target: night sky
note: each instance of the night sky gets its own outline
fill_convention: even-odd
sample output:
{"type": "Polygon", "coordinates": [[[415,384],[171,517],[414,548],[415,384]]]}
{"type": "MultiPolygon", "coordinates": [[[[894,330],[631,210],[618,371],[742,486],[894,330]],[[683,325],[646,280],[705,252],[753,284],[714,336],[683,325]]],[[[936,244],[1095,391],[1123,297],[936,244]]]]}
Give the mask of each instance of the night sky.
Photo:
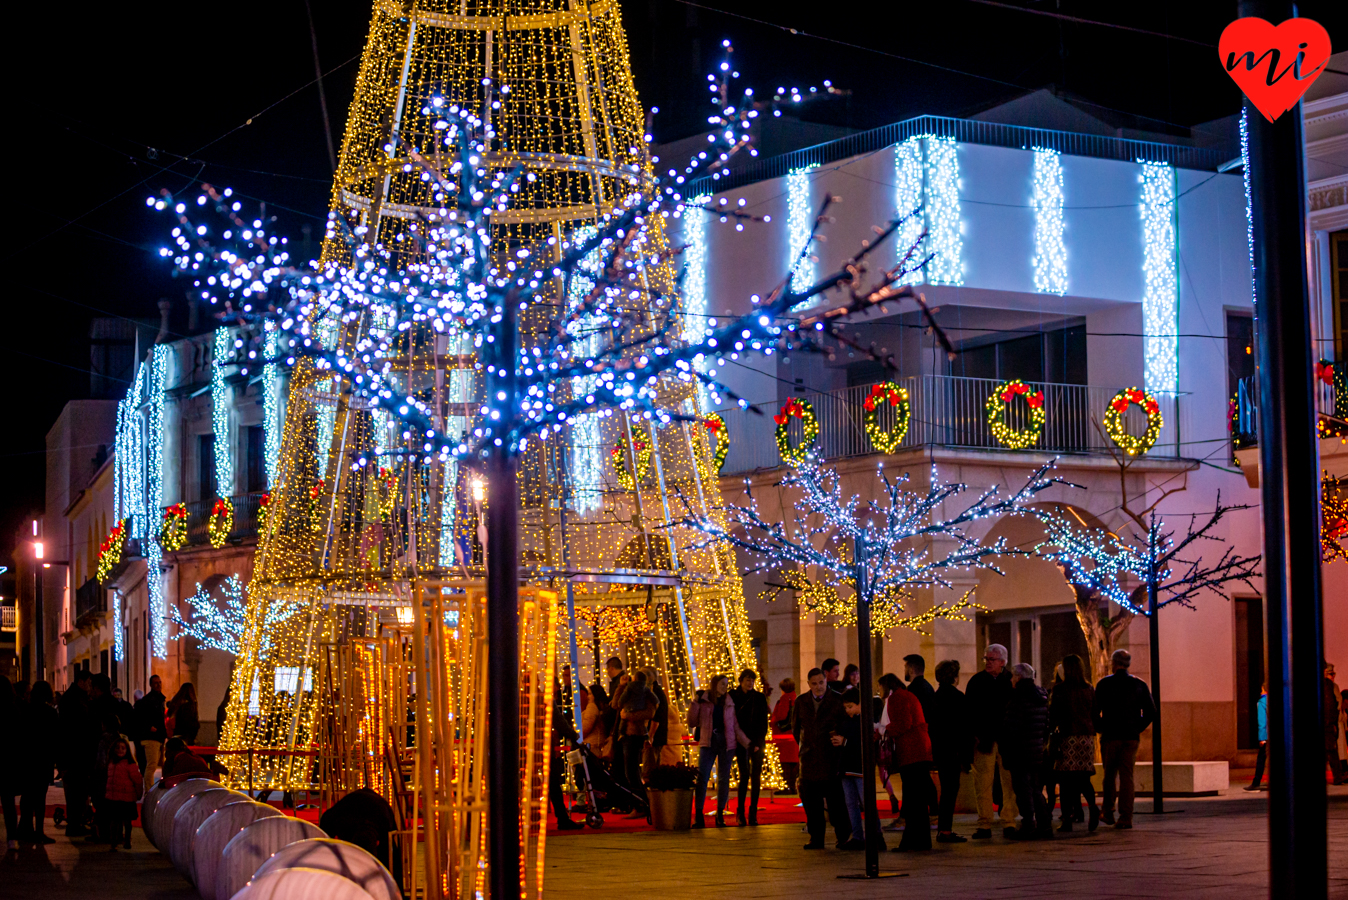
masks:
{"type": "MultiPolygon", "coordinates": [[[[173,301],[175,331],[186,327],[185,284],[172,280],[157,253],[170,220],[147,212],[144,197],[164,187],[180,192],[203,180],[267,203],[280,231],[299,241],[305,224],[320,234],[332,174],[319,103],[309,25],[303,0],[239,0],[224,4],[145,1],[137,3],[29,3],[16,8],[4,62],[11,150],[5,184],[4,303],[10,317],[0,358],[12,395],[0,482],[0,558],[7,556],[18,524],[42,505],[44,437],[65,402],[89,394],[88,319],[106,315],[158,320],[157,300],[173,301]]],[[[965,115],[1029,89],[1052,86],[1099,106],[1102,118],[1119,113],[1149,117],[1158,132],[1229,115],[1239,109],[1239,91],[1219,67],[1215,46],[1222,28],[1236,16],[1236,3],[939,0],[932,3],[788,4],[746,0],[707,0],[737,16],[678,0],[624,0],[637,86],[646,105],[661,107],[654,128],[657,143],[698,132],[708,113],[706,75],[720,59],[720,41],[733,40],[742,84],[762,92],[831,80],[852,95],[812,107],[810,117],[862,129],[920,114],[965,115]],[[1178,40],[1033,14],[1009,6],[1084,18],[1185,38],[1178,40]]],[[[369,0],[311,0],[322,68],[333,133],[338,146],[370,15],[369,0]]],[[[1300,12],[1325,24],[1337,50],[1348,46],[1348,3],[1302,3],[1300,12]]]]}

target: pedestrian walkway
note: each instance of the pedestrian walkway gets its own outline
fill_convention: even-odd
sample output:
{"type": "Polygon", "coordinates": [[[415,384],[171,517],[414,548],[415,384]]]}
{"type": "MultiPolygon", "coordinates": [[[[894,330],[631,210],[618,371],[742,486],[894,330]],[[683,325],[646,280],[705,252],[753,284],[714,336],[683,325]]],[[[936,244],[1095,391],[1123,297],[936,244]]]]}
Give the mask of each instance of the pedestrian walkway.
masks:
{"type": "Polygon", "coordinates": [[[47,832],[56,842],[36,849],[26,844],[22,850],[7,852],[0,860],[0,897],[36,900],[124,900],[199,900],[197,893],[173,867],[168,858],[153,847],[139,828],[133,830],[132,850],[109,851],[107,844],[88,843],[82,838],[68,839],[47,820],[47,832]]]}
{"type": "MultiPolygon", "coordinates": [[[[1221,797],[1166,800],[1167,814],[1150,816],[1151,802],[1139,799],[1134,830],[1121,832],[1104,825],[1094,836],[1081,829],[1052,841],[1019,844],[997,837],[988,842],[936,846],[932,852],[918,855],[887,853],[881,857],[881,869],[898,875],[872,882],[836,880],[839,875],[863,872],[863,853],[802,850],[806,838],[798,825],[716,829],[686,833],[648,832],[592,835],[584,840],[548,840],[545,891],[548,900],[591,900],[595,897],[631,897],[635,876],[643,896],[723,896],[743,900],[783,900],[836,895],[860,898],[1072,898],[1182,898],[1186,900],[1268,897],[1267,795],[1234,792],[1221,797]]],[[[1330,898],[1348,898],[1348,788],[1330,788],[1329,824],[1330,898]]],[[[973,829],[973,816],[958,816],[956,829],[968,835],[973,829]]],[[[897,846],[899,835],[886,834],[890,846],[897,846]]]]}

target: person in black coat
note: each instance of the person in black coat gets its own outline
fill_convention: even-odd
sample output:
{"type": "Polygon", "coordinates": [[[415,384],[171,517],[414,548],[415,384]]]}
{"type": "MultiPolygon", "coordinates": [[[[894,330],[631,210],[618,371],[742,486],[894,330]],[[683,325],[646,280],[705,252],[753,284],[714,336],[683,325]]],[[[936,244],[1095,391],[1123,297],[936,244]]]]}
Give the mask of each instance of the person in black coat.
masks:
{"type": "Polygon", "coordinates": [[[800,761],[799,792],[806,816],[810,841],[804,849],[823,849],[824,845],[826,806],[840,849],[851,838],[851,828],[847,814],[836,750],[831,738],[839,732],[840,719],[846,715],[839,695],[829,689],[823,670],[815,668],[808,673],[809,691],[799,697],[793,707],[793,734],[799,748],[800,761]]]}
{"type": "Polygon", "coordinates": [[[166,724],[166,699],[161,689],[162,683],[160,676],[152,675],[149,682],[150,690],[134,705],[138,759],[143,759],[144,787],[147,793],[152,786],[155,771],[161,764],[165,742],[168,738],[166,724]]]}
{"type": "Polygon", "coordinates": [[[1099,735],[1104,778],[1104,795],[1100,820],[1122,829],[1131,829],[1134,797],[1134,767],[1141,734],[1155,718],[1154,704],[1147,684],[1129,673],[1131,654],[1121,649],[1113,652],[1111,659],[1113,673],[1097,682],[1093,703],[1093,713],[1096,731],[1099,735]],[[1115,823],[1116,779],[1119,818],[1115,823]]]}
{"type": "Polygon", "coordinates": [[[1022,840],[1053,837],[1050,814],[1042,788],[1042,767],[1048,734],[1048,694],[1034,683],[1035,671],[1028,663],[1018,663],[1013,667],[1011,696],[1006,707],[1001,755],[1010,772],[1022,818],[1020,827],[1007,836],[1022,840]]]}
{"type": "Polygon", "coordinates": [[[19,832],[22,840],[40,845],[53,843],[54,839],[43,834],[47,792],[57,760],[60,724],[52,689],[47,681],[39,681],[31,689],[29,701],[23,712],[21,732],[22,738],[19,761],[21,785],[19,832]]]}
{"type": "Polygon", "coordinates": [[[736,744],[735,753],[738,777],[738,793],[737,824],[742,825],[758,825],[757,815],[760,792],[761,771],[763,766],[770,712],[765,694],[753,689],[758,677],[752,670],[744,669],[740,675],[738,688],[730,692],[738,725],[751,742],[747,748],[736,744]],[[746,818],[746,792],[750,801],[746,818]]]}
{"type": "Polygon", "coordinates": [[[940,781],[940,796],[938,806],[938,830],[937,841],[941,843],[963,843],[968,839],[953,832],[953,816],[960,785],[962,773],[970,770],[973,760],[975,740],[969,721],[966,696],[958,688],[960,673],[958,660],[946,660],[936,665],[935,674],[938,687],[933,694],[928,715],[928,730],[932,746],[933,761],[940,781]]]}
{"type": "Polygon", "coordinates": [[[363,848],[376,857],[392,874],[397,883],[402,884],[402,852],[393,852],[391,845],[392,832],[397,830],[397,822],[392,806],[381,796],[369,788],[360,788],[348,794],[334,804],[320,816],[318,827],[330,837],[347,841],[363,848]]]}
{"type": "Polygon", "coordinates": [[[85,836],[89,834],[89,808],[94,764],[98,741],[102,733],[100,721],[95,715],[90,690],[93,676],[87,671],[81,670],[76,672],[74,684],[64,691],[58,705],[60,734],[57,763],[60,771],[66,803],[67,837],[85,836]]]}
{"type": "MultiPolygon", "coordinates": [[[[904,657],[904,678],[908,682],[907,688],[919,701],[925,718],[929,723],[932,711],[931,706],[935,691],[925,677],[925,658],[918,654],[910,654],[904,657]]],[[[932,781],[928,794],[928,816],[939,816],[939,807],[936,784],[932,781]]]]}

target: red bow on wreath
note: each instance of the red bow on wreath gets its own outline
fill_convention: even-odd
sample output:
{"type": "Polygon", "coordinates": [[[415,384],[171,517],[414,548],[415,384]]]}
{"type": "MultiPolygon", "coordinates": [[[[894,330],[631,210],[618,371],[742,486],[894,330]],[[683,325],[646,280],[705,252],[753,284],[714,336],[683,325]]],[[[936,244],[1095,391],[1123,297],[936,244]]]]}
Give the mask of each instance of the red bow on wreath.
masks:
{"type": "Polygon", "coordinates": [[[1143,405],[1145,412],[1149,415],[1155,415],[1158,411],[1159,407],[1154,399],[1147,399],[1143,405]]]}
{"type": "Polygon", "coordinates": [[[1038,409],[1042,407],[1043,403],[1043,396],[1042,392],[1035,392],[1027,396],[1027,402],[1032,409],[1038,409]]]}
{"type": "Polygon", "coordinates": [[[718,433],[722,427],[722,423],[718,420],[712,419],[704,420],[703,424],[706,428],[714,433],[718,433]]]}
{"type": "Polygon", "coordinates": [[[867,397],[863,402],[863,406],[867,412],[875,410],[875,397],[873,395],[867,397]]]}
{"type": "Polygon", "coordinates": [[[1334,363],[1325,361],[1315,363],[1315,378],[1327,385],[1332,386],[1334,377],[1334,363]]]}

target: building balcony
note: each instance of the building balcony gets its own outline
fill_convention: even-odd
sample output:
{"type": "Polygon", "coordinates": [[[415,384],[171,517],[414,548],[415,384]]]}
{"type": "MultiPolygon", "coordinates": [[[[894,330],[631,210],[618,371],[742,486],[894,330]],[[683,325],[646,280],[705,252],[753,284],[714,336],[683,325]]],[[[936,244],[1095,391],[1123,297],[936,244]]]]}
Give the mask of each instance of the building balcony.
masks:
{"type": "MultiPolygon", "coordinates": [[[[896,453],[928,446],[1010,451],[995,435],[988,419],[987,400],[1002,383],[992,379],[945,376],[912,376],[892,381],[909,392],[911,411],[909,427],[896,453]]],[[[1112,445],[1099,427],[1119,387],[1035,383],[1030,388],[1043,391],[1044,422],[1040,436],[1023,450],[1061,454],[1106,454],[1112,445]]],[[[818,454],[830,461],[879,453],[866,432],[864,403],[873,391],[868,385],[821,393],[804,393],[793,395],[810,403],[819,424],[818,454]]],[[[720,412],[728,427],[730,446],[722,474],[742,474],[783,465],[774,435],[780,404],[770,403],[720,412]]],[[[1177,395],[1155,394],[1164,423],[1149,457],[1179,458],[1181,445],[1177,395]]],[[[1004,422],[1013,431],[1029,428],[1031,411],[1022,399],[1006,408],[1004,422]]],[[[1125,416],[1131,432],[1140,435],[1145,429],[1144,415],[1137,406],[1131,406],[1125,416]]],[[[895,409],[883,402],[878,405],[879,426],[892,429],[896,421],[895,409]]],[[[789,418],[788,428],[793,444],[801,440],[801,419],[789,418]]]]}
{"type": "Polygon", "coordinates": [[[107,601],[107,591],[96,578],[91,578],[76,589],[74,609],[76,630],[82,630],[97,623],[101,615],[108,612],[107,601]]]}
{"type": "MultiPolygon", "coordinates": [[[[1318,431],[1321,441],[1321,465],[1329,475],[1340,478],[1348,477],[1348,365],[1337,360],[1328,371],[1321,365],[1317,367],[1313,388],[1318,431]]],[[[1257,376],[1253,375],[1240,380],[1230,408],[1229,419],[1234,454],[1251,487],[1258,487],[1259,402],[1257,376]]]]}
{"type": "MultiPolygon", "coordinates": [[[[257,514],[264,491],[232,496],[233,526],[226,539],[226,544],[240,544],[257,536],[257,514]]],[[[185,549],[199,548],[210,545],[208,525],[216,500],[212,499],[183,504],[187,512],[185,549]]]]}

